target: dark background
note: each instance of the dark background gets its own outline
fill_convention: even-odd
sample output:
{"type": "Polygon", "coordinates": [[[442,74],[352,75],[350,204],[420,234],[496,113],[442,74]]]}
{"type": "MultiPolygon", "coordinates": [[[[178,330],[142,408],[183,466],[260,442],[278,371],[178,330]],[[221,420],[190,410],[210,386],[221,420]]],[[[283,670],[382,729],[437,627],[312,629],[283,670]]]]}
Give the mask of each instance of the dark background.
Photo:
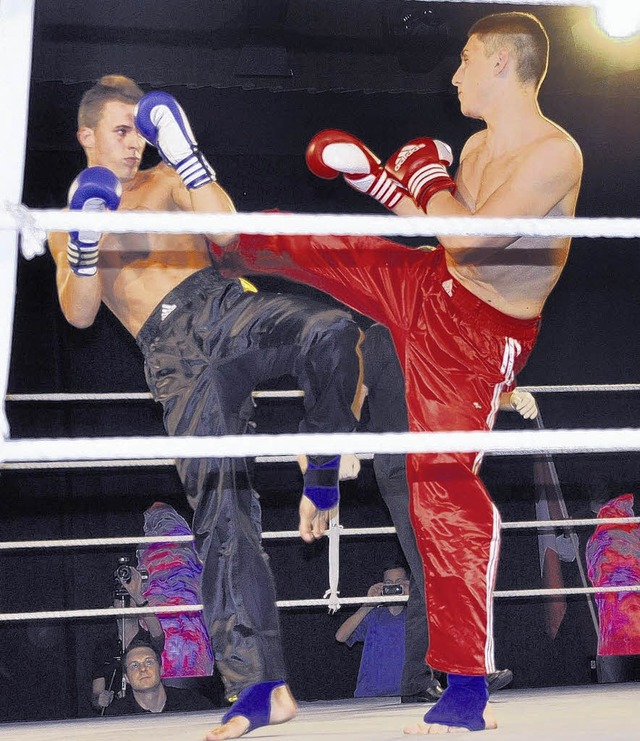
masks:
{"type": "MultiPolygon", "coordinates": [[[[469,24],[489,12],[529,7],[363,0],[216,0],[87,3],[43,1],[36,8],[24,203],[36,208],[64,206],[69,184],[85,163],[75,139],[75,114],[81,94],[102,74],[116,72],[132,76],[146,89],[163,87],[180,99],[202,146],[240,212],[276,207],[297,212],[380,212],[379,206],[337,181],[319,181],[306,170],[302,153],[310,137],[324,127],[343,128],[361,137],[383,158],[414,136],[429,135],[446,140],[456,153],[479,123],[462,118],[450,82],[469,24]]],[[[598,44],[589,9],[540,7],[536,12],[550,30],[553,60],[540,98],[543,112],[571,132],[583,149],[586,170],[577,215],[637,217],[640,110],[639,41],[598,44]]],[[[539,343],[519,380],[520,385],[636,383],[639,348],[638,240],[575,240],[566,270],[547,304],[539,343]]],[[[134,342],[105,309],[92,327],[81,332],[65,324],[56,302],[53,263],[47,255],[19,265],[10,392],[145,391],[141,359],[134,342]]],[[[166,501],[189,517],[176,473],[170,468],[122,468],[1,472],[2,540],[127,536],[142,534],[142,512],[156,500],[166,501]]],[[[88,672],[92,645],[105,626],[100,620],[4,623],[0,627],[0,717],[11,721],[90,715],[88,672]]],[[[584,597],[570,599],[566,617],[555,642],[545,636],[542,600],[514,598],[496,601],[497,664],[514,670],[513,688],[590,683],[589,658],[596,652],[596,636],[584,597]]],[[[0,556],[1,612],[104,607],[111,602],[112,573],[119,555],[133,555],[127,548],[4,553],[0,556]]],[[[332,617],[322,609],[283,609],[282,627],[294,694],[304,700],[347,697],[353,694],[360,654],[334,642],[334,632],[350,611],[345,607],[332,617]]],[[[13,437],[163,434],[160,412],[152,402],[120,403],[9,403],[13,437]]],[[[570,517],[591,516],[596,503],[637,487],[639,461],[635,455],[555,456],[570,517]]],[[[538,398],[546,427],[637,427],[639,395],[617,394],[540,394],[538,398]]],[[[281,599],[319,598],[328,587],[326,541],[311,547],[291,540],[267,542],[281,599]]],[[[482,473],[506,521],[534,519],[534,492],[530,458],[487,458],[482,473]]],[[[258,466],[256,486],[262,497],[264,530],[295,529],[301,479],[294,465],[258,466]]],[[[396,549],[393,537],[342,539],[340,595],[362,596],[396,549]]],[[[541,585],[535,532],[505,532],[498,589],[534,588],[541,585]]],[[[368,462],[358,481],[343,486],[342,522],[346,526],[390,525],[368,462]]],[[[294,430],[300,402],[260,402],[256,413],[259,431],[294,430]]],[[[259,279],[261,287],[306,292],[310,290],[274,279],[259,279]]],[[[563,564],[566,586],[581,586],[575,564],[563,564]]],[[[497,426],[523,427],[523,421],[503,414],[497,426]]],[[[591,529],[580,529],[581,553],[591,529]]]]}

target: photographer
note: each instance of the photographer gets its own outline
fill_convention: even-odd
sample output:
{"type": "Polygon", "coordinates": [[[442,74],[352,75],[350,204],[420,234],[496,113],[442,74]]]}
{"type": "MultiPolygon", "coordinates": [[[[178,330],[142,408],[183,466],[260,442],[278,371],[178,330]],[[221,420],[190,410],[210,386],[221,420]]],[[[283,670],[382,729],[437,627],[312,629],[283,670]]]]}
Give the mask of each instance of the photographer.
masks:
{"type": "MultiPolygon", "coordinates": [[[[385,603],[378,605],[364,605],[342,623],[335,636],[337,641],[345,643],[350,647],[359,640],[364,642],[363,650],[354,697],[383,696],[399,696],[401,692],[401,680],[404,661],[406,610],[404,603],[398,604],[385,603]]],[[[409,595],[409,579],[407,570],[403,565],[393,564],[383,570],[383,581],[372,585],[369,589],[367,596],[372,597],[387,595],[409,595]]]]}
{"type": "MultiPolygon", "coordinates": [[[[153,611],[143,617],[117,617],[116,624],[109,628],[109,634],[99,641],[94,650],[92,662],[92,696],[91,703],[94,709],[101,714],[112,702],[115,696],[123,697],[125,689],[122,667],[123,656],[127,648],[133,641],[148,643],[160,657],[164,648],[165,638],[161,624],[153,611]]],[[[149,604],[143,593],[143,584],[146,574],[128,564],[128,557],[119,558],[119,564],[114,574],[114,585],[113,606],[118,608],[127,607],[143,607],[149,604]]]]}

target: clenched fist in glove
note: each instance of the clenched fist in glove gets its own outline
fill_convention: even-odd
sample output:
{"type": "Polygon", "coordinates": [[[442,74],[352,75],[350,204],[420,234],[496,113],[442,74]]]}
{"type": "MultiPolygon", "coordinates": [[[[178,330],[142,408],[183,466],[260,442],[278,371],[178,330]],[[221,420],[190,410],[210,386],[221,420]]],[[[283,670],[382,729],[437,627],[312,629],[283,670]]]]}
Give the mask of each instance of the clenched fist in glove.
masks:
{"type": "Polygon", "coordinates": [[[419,138],[411,141],[398,150],[386,163],[385,168],[390,175],[401,183],[409,192],[418,206],[426,212],[427,202],[436,193],[445,189],[454,194],[456,187],[455,182],[450,176],[446,168],[453,163],[453,154],[451,148],[443,142],[427,138],[419,138]]]}
{"type": "Polygon", "coordinates": [[[320,132],[313,137],[306,150],[306,162],[311,171],[320,178],[333,179],[341,172],[346,182],[355,189],[372,197],[389,209],[393,209],[407,191],[382,165],[380,160],[359,140],[350,134],[340,130],[328,129],[320,132]]]}
{"type": "Polygon", "coordinates": [[[199,149],[195,138],[185,113],[173,96],[161,91],[153,91],[143,96],[137,104],[134,113],[136,127],[148,143],[156,147],[163,160],[177,172],[189,189],[195,189],[216,180],[215,172],[199,149]]]}
{"type": "MultiPolygon", "coordinates": [[[[76,210],[101,212],[107,209],[114,210],[118,208],[122,193],[121,183],[115,174],[106,167],[95,166],[84,169],[76,178],[70,187],[68,194],[68,205],[71,210],[76,210]]],[[[102,233],[94,231],[83,230],[70,232],[67,248],[67,255],[69,263],[75,274],[82,276],[91,276],[96,274],[98,262],[98,245],[102,233]]]]}

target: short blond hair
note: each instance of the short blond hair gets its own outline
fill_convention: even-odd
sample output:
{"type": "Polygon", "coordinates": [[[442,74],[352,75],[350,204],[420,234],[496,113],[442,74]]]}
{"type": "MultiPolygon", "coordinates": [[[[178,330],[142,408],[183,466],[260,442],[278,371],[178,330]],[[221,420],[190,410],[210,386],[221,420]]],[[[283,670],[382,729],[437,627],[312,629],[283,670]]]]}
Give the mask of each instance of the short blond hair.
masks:
{"type": "Polygon", "coordinates": [[[103,76],[96,84],[83,94],[78,110],[78,128],[88,127],[92,129],[96,128],[101,116],[105,104],[110,101],[118,101],[126,103],[136,104],[144,94],[138,85],[131,79],[125,76],[112,74],[103,76]]]}

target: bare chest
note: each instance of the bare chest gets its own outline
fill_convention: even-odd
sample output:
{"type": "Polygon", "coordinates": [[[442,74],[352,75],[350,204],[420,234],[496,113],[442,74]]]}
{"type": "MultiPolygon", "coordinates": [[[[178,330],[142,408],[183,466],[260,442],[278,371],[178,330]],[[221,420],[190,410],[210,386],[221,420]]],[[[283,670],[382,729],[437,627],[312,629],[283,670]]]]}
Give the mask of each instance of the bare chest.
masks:
{"type": "MultiPolygon", "coordinates": [[[[151,264],[183,265],[189,253],[198,250],[199,245],[205,241],[201,237],[194,235],[171,235],[153,232],[139,233],[113,233],[105,234],[101,243],[101,260],[103,267],[122,268],[133,265],[146,268],[151,264]]],[[[140,186],[124,192],[119,210],[153,213],[173,211],[177,210],[166,183],[159,179],[147,179],[140,186]]]]}
{"type": "Polygon", "coordinates": [[[483,206],[489,197],[500,188],[518,168],[519,159],[516,155],[512,155],[490,158],[486,152],[481,151],[470,155],[462,162],[458,172],[457,183],[467,206],[474,212],[483,206]]]}

